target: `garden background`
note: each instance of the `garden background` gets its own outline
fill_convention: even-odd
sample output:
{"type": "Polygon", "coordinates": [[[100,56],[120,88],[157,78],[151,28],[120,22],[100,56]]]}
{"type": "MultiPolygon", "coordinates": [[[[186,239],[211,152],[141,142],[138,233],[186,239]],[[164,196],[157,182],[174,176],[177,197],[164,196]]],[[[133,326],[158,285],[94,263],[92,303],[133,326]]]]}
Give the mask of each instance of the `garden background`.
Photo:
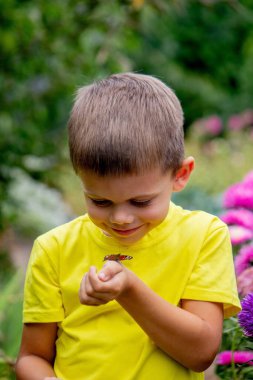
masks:
{"type": "MultiPolygon", "coordinates": [[[[69,165],[66,132],[66,124],[76,88],[115,72],[131,71],[155,75],[173,88],[181,101],[185,114],[186,152],[196,158],[196,169],[186,190],[174,196],[175,201],[189,209],[202,209],[220,216],[225,215],[231,209],[253,211],[253,182],[251,174],[253,163],[253,0],[198,0],[124,0],[57,0],[53,2],[40,0],[0,0],[0,38],[1,56],[0,79],[1,86],[0,99],[0,332],[0,379],[14,379],[13,368],[19,345],[22,323],[22,289],[25,270],[33,239],[38,235],[85,212],[80,184],[69,165]],[[240,194],[248,192],[249,203],[224,202],[231,185],[248,183],[240,188],[240,194]]],[[[244,244],[252,248],[253,224],[250,213],[246,224],[243,217],[226,218],[226,222],[231,225],[235,259],[244,244]]],[[[249,344],[244,340],[236,317],[225,323],[221,351],[248,351],[249,344]]],[[[253,379],[253,371],[250,365],[238,366],[234,360],[215,364],[215,370],[221,379],[253,379]]],[[[253,254],[243,269],[251,269],[253,254]]]]}

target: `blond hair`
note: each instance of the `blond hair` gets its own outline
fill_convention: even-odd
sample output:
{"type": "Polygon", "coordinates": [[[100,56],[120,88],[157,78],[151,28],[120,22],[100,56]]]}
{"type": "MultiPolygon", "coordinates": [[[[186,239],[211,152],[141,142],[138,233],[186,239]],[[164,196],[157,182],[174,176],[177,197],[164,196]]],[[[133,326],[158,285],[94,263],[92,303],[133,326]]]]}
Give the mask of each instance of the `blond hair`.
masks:
{"type": "Polygon", "coordinates": [[[151,76],[132,73],[121,73],[112,75],[91,85],[82,87],[78,91],[68,124],[70,156],[75,172],[89,170],[101,176],[110,175],[121,175],[133,173],[138,174],[159,166],[163,172],[170,170],[174,172],[179,168],[184,157],[183,116],[183,112],[179,101],[174,92],[161,81],[151,76]]]}

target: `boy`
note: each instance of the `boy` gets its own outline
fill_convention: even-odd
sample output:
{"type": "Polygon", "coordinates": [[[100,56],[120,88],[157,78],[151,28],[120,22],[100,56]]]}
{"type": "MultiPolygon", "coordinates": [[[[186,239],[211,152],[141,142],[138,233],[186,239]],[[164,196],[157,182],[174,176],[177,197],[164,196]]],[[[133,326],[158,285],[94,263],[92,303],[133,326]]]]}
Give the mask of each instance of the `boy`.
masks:
{"type": "Polygon", "coordinates": [[[150,76],[127,73],[115,75],[79,90],[69,121],[69,144],[72,163],[83,184],[87,215],[82,216],[39,237],[35,242],[27,272],[24,306],[24,328],[20,352],[16,368],[18,380],[35,380],[59,378],[63,380],[144,380],[203,379],[203,372],[213,361],[221,340],[223,315],[230,316],[239,311],[240,305],[237,294],[228,230],[218,218],[200,211],[192,212],[184,210],[170,202],[172,193],[185,188],[194,167],[193,157],[184,158],[183,131],[183,113],[179,102],[173,91],[160,81],[150,76]]]}

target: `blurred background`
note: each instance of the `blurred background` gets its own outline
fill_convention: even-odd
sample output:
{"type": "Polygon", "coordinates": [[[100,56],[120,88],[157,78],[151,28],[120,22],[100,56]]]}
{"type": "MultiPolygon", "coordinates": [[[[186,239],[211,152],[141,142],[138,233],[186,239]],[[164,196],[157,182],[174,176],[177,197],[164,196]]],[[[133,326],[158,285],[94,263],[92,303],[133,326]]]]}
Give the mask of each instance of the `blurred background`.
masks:
{"type": "Polygon", "coordinates": [[[121,0],[56,0],[52,2],[40,0],[0,0],[0,46],[1,52],[0,85],[0,276],[0,379],[14,379],[13,368],[19,345],[22,320],[22,289],[25,270],[33,240],[36,236],[83,213],[85,209],[80,184],[69,163],[66,125],[76,89],[80,86],[115,72],[133,71],[156,76],[173,88],[181,101],[185,114],[186,153],[196,158],[196,169],[186,190],[176,195],[174,201],[189,209],[200,208],[218,215],[222,212],[222,195],[227,187],[241,180],[253,167],[253,0],[198,0],[121,0]]]}

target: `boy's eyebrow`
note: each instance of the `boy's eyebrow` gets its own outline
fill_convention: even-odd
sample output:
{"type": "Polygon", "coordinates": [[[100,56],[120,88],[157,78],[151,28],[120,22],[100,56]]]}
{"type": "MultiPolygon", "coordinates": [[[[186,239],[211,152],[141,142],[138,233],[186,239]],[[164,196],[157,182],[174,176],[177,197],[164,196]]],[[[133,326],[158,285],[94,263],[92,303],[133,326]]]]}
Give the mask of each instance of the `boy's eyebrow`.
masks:
{"type": "MultiPolygon", "coordinates": [[[[156,193],[151,193],[147,194],[143,194],[137,195],[127,200],[130,200],[140,198],[140,199],[142,198],[144,199],[149,198],[153,198],[159,194],[156,193]]],[[[106,198],[101,196],[88,191],[85,191],[84,189],[84,194],[90,197],[104,199],[108,199],[106,198]]]]}

